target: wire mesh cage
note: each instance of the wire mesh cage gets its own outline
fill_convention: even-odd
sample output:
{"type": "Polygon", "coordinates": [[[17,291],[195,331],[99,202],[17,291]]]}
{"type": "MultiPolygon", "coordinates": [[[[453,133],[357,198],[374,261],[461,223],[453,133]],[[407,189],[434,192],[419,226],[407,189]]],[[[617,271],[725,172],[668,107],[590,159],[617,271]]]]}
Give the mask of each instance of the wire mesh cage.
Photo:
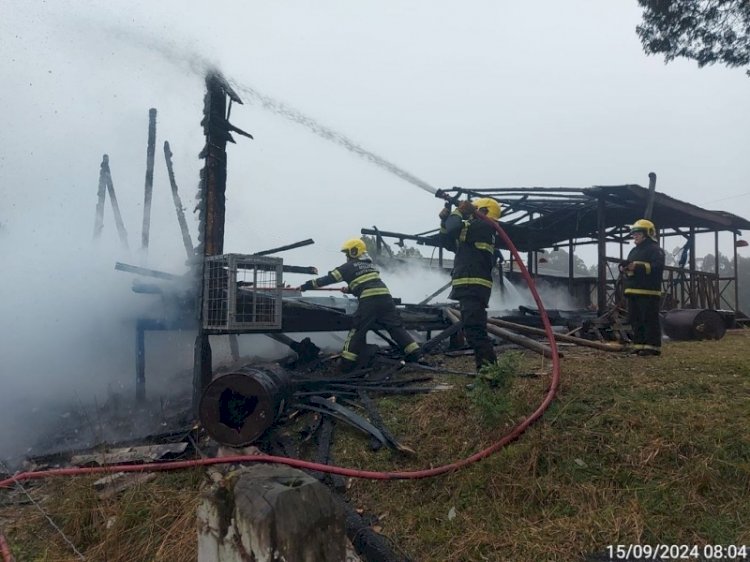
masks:
{"type": "Polygon", "coordinates": [[[227,254],[206,257],[204,274],[203,327],[215,333],[228,332],[248,332],[280,329],[282,317],[282,259],[240,254],[227,254]]]}

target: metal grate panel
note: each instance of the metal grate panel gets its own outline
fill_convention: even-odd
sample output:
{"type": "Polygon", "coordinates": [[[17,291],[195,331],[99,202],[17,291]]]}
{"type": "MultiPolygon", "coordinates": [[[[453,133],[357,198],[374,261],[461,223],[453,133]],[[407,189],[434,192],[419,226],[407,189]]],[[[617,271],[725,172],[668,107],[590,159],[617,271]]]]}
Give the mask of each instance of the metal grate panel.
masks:
{"type": "Polygon", "coordinates": [[[215,333],[228,332],[249,332],[281,329],[282,289],[282,259],[258,256],[237,254],[226,254],[206,258],[204,277],[203,328],[215,333]]]}

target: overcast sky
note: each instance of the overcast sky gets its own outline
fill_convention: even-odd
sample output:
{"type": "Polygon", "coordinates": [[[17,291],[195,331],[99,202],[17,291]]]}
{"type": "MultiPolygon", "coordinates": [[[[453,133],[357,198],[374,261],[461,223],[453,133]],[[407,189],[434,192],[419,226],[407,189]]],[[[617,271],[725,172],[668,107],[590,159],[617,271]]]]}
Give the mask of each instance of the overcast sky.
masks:
{"type": "MultiPolygon", "coordinates": [[[[312,2],[83,1],[0,0],[0,222],[5,226],[0,242],[6,269],[0,329],[4,355],[22,349],[25,355],[0,367],[17,369],[47,347],[41,326],[69,327],[71,314],[87,319],[88,307],[102,312],[107,301],[135,315],[127,274],[92,278],[120,261],[143,263],[137,255],[118,252],[110,205],[105,210],[104,236],[96,253],[90,250],[101,154],[109,154],[115,187],[133,249],[139,247],[149,107],[158,108],[156,167],[149,266],[180,273],[185,259],[165,171],[162,144],[170,140],[178,183],[194,238],[197,224],[192,211],[201,163],[203,75],[207,64],[217,65],[247,102],[231,111],[234,124],[253,134],[255,141],[240,137],[228,150],[226,252],[248,253],[313,237],[316,245],[283,254],[287,263],[330,268],[340,263],[339,245],[365,227],[413,233],[434,229],[441,204],[432,195],[262,106],[252,92],[292,108],[435,187],[578,186],[648,183],[648,172],[658,173],[657,190],[679,199],[750,218],[750,159],[748,155],[750,80],[741,69],[703,68],[685,60],[669,64],[644,54],[635,32],[641,14],[635,0],[526,1],[312,2]]],[[[88,325],[69,342],[89,341],[94,326],[88,325]]],[[[126,371],[132,374],[132,348],[125,348],[126,371]]]]}
{"type": "MultiPolygon", "coordinates": [[[[93,223],[100,155],[109,153],[115,185],[133,247],[138,245],[142,211],[148,107],[159,109],[152,260],[164,264],[164,255],[183,257],[160,146],[169,139],[185,206],[192,210],[200,165],[203,62],[215,63],[231,81],[278,101],[338,132],[435,187],[558,186],[635,183],[647,185],[650,170],[658,174],[657,189],[677,198],[750,217],[750,161],[747,157],[750,81],[742,71],[716,67],[700,69],[687,60],[665,65],[661,59],[644,55],[634,30],[641,13],[635,1],[436,2],[224,2],[207,9],[204,2],[3,1],[0,20],[2,131],[0,158],[1,221],[12,231],[41,226],[42,219],[56,228],[75,228],[88,237],[93,223]]],[[[256,137],[230,145],[226,250],[248,252],[312,237],[317,246],[284,254],[288,261],[335,266],[339,244],[366,226],[416,233],[433,227],[440,203],[424,191],[255,103],[245,90],[246,106],[233,109],[232,120],[256,137]]],[[[105,235],[115,236],[110,209],[106,208],[105,235]]]]}

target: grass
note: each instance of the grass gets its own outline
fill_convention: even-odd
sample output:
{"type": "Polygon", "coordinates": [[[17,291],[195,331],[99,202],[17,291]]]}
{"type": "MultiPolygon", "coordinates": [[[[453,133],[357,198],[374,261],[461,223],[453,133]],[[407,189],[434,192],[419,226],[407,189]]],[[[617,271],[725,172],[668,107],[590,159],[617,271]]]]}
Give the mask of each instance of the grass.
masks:
{"type": "MultiPolygon", "coordinates": [[[[464,561],[485,560],[582,560],[586,554],[601,552],[610,544],[750,544],[750,399],[750,333],[732,332],[719,342],[669,343],[661,358],[642,358],[567,348],[559,396],[540,422],[509,448],[461,472],[432,480],[383,483],[356,480],[351,491],[359,505],[376,513],[389,513],[381,527],[418,560],[464,561]],[[456,509],[456,518],[446,516],[452,506],[456,509]]],[[[415,466],[439,465],[484,447],[500,434],[482,424],[468,392],[443,398],[434,394],[405,409],[400,436],[419,451],[420,458],[408,464],[415,466]],[[434,443],[424,446],[429,433],[434,443]]],[[[516,377],[510,390],[511,408],[505,413],[505,429],[539,402],[548,381],[516,377]]],[[[336,460],[364,466],[368,459],[352,444],[341,448],[336,460]]],[[[405,463],[381,455],[380,469],[405,463]]],[[[540,360],[526,357],[524,368],[532,371],[540,360]]]]}
{"type": "MultiPolygon", "coordinates": [[[[82,477],[67,479],[54,479],[31,489],[31,494],[67,538],[88,560],[114,562],[152,561],[161,562],[189,561],[196,559],[196,510],[199,500],[199,489],[204,478],[200,469],[181,472],[159,474],[149,482],[135,485],[114,498],[100,499],[94,490],[93,483],[97,478],[82,477]]],[[[31,506],[0,509],[0,521],[18,562],[71,562],[81,560],[61,534],[55,530],[40,511],[31,506]]]]}
{"type": "MultiPolygon", "coordinates": [[[[629,356],[566,347],[559,395],[541,420],[515,443],[467,469],[438,478],[404,481],[353,481],[348,493],[357,506],[380,516],[381,529],[417,561],[576,561],[614,544],[750,544],[750,332],[733,331],[720,341],[668,343],[661,358],[629,356]]],[[[378,470],[413,469],[435,466],[463,458],[491,444],[539,403],[549,384],[548,362],[526,354],[505,360],[514,364],[499,384],[466,389],[467,379],[453,376],[439,377],[454,385],[453,390],[416,397],[391,397],[380,400],[381,415],[397,437],[417,451],[416,457],[402,457],[383,450],[373,454],[360,434],[337,428],[334,457],[337,464],[378,470]],[[500,412],[489,412],[496,399],[500,412]]],[[[195,510],[204,476],[199,470],[162,475],[109,500],[97,500],[89,479],[51,480],[34,488],[45,509],[89,560],[195,560],[195,510]]],[[[0,523],[19,561],[76,561],[72,551],[33,507],[0,508],[0,523]]],[[[446,368],[470,370],[471,358],[446,359],[446,368]]]]}

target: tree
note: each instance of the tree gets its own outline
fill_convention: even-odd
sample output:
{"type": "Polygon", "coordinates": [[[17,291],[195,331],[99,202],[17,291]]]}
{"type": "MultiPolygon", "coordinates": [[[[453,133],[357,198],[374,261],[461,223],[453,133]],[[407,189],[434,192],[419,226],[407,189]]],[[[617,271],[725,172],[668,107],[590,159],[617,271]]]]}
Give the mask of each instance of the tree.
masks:
{"type": "MultiPolygon", "coordinates": [[[[642,24],[635,27],[646,54],[663,54],[667,63],[678,57],[683,57],[697,61],[699,67],[719,63],[731,67],[750,66],[750,0],[637,0],[644,9],[642,24]]],[[[750,68],[746,72],[750,77],[750,68]]]]}
{"type": "MultiPolygon", "coordinates": [[[[539,260],[544,259],[546,264],[549,269],[556,270],[561,273],[567,274],[569,267],[569,253],[563,249],[559,248],[558,250],[550,252],[540,252],[538,256],[539,260]]],[[[574,255],[574,274],[578,276],[586,276],[591,275],[591,270],[578,255],[574,255]]],[[[596,266],[594,266],[594,275],[596,275],[596,266]]]]}
{"type": "Polygon", "coordinates": [[[402,246],[396,254],[395,257],[400,258],[421,258],[423,257],[420,251],[416,247],[402,246]]]}

